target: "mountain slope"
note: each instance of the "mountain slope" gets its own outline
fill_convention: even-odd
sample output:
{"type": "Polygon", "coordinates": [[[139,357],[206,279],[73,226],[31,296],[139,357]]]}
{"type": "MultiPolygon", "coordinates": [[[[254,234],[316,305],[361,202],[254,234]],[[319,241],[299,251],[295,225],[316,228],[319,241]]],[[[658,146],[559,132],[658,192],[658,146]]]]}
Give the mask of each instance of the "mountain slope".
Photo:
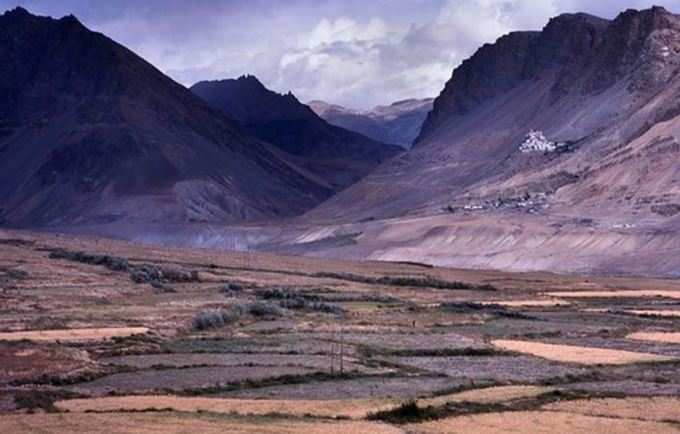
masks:
{"type": "MultiPolygon", "coordinates": [[[[503,268],[678,274],[680,237],[680,17],[660,7],[645,10],[627,10],[611,21],[583,14],[568,14],[553,18],[541,32],[515,32],[483,47],[456,69],[433,108],[413,149],[379,167],[365,179],[306,214],[301,220],[313,225],[346,224],[324,232],[326,238],[349,233],[362,233],[351,245],[309,253],[321,255],[359,256],[393,260],[420,260],[448,265],[503,268]]],[[[315,231],[299,235],[298,239],[313,240],[315,231]]]]}
{"type": "Polygon", "coordinates": [[[333,189],[340,190],[352,184],[370,172],[375,166],[397,154],[399,150],[397,146],[383,144],[353,132],[329,124],[318,116],[307,106],[301,103],[290,93],[283,95],[268,90],[254,76],[244,76],[237,79],[200,82],[191,87],[192,92],[201,97],[214,108],[221,110],[237,121],[247,133],[277,146],[286,152],[296,156],[299,164],[327,181],[333,189]]]}
{"type": "MultiPolygon", "coordinates": [[[[573,185],[553,198],[557,201],[565,192],[585,188],[607,164],[622,159],[619,153],[654,125],[674,118],[680,111],[677,107],[679,79],[676,74],[680,60],[680,18],[660,8],[641,11],[627,11],[612,22],[583,14],[566,14],[553,19],[542,32],[516,32],[500,38],[495,44],[486,45],[457,69],[436,101],[413,150],[380,167],[369,177],[311,214],[323,217],[324,210],[342,211],[347,218],[392,217],[415,212],[432,212],[451,204],[473,204],[481,200],[530,193],[552,193],[565,182],[573,185]],[[540,130],[551,142],[568,144],[559,153],[522,153],[520,148],[530,130],[540,130]]],[[[649,168],[649,154],[620,166],[624,171],[632,164],[649,168]]],[[[630,214],[635,207],[629,203],[616,205],[616,212],[630,214]]],[[[592,194],[582,198],[570,197],[568,207],[592,199],[592,194]]],[[[674,191],[671,185],[657,186],[658,192],[674,191]]]]}
{"type": "Polygon", "coordinates": [[[357,111],[319,101],[313,101],[308,104],[317,114],[331,124],[336,125],[386,143],[394,143],[409,149],[419,134],[424,121],[432,108],[433,99],[410,99],[397,102],[387,106],[378,106],[368,111],[357,111]]]}
{"type": "Polygon", "coordinates": [[[0,16],[0,133],[0,219],[9,224],[23,226],[88,224],[120,221],[169,222],[206,221],[220,222],[294,215],[327,198],[332,192],[306,172],[291,164],[281,152],[242,135],[232,121],[210,108],[188,90],[170,79],[135,54],[102,35],[88,30],[73,16],[56,19],[35,16],[18,7],[0,16]]]}

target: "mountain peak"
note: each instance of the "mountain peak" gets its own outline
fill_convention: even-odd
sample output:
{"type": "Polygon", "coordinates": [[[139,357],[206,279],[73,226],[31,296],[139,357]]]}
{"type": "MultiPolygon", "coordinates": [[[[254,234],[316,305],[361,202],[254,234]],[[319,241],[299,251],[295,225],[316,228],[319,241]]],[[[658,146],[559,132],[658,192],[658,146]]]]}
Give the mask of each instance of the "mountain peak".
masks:
{"type": "Polygon", "coordinates": [[[559,23],[566,24],[584,23],[592,25],[601,27],[605,27],[611,23],[611,20],[610,20],[593,15],[585,13],[564,13],[551,18],[546,26],[548,28],[559,23]]]}
{"type": "Polygon", "coordinates": [[[650,8],[638,10],[636,9],[628,9],[621,13],[615,18],[614,22],[628,22],[631,20],[641,20],[647,23],[651,23],[654,28],[664,28],[669,26],[673,21],[677,20],[678,16],[661,6],[654,6],[650,8]]]}
{"type": "Polygon", "coordinates": [[[6,11],[3,15],[5,16],[12,17],[23,17],[32,16],[32,15],[29,11],[24,8],[20,6],[18,6],[14,8],[6,11]]]}
{"type": "Polygon", "coordinates": [[[273,152],[269,147],[242,134],[231,121],[134,53],[101,34],[90,31],[71,15],[58,19],[31,15],[22,7],[0,15],[0,49],[5,67],[0,75],[0,121],[2,125],[0,132],[0,203],[6,223],[26,225],[83,224],[87,222],[106,222],[114,224],[120,221],[181,223],[194,220],[217,222],[298,214],[328,197],[332,190],[313,176],[289,163],[288,156],[273,152]],[[160,198],[151,206],[141,206],[149,197],[160,198]]]}
{"type": "Polygon", "coordinates": [[[214,108],[220,110],[240,123],[245,131],[254,136],[304,160],[306,168],[326,181],[335,189],[342,189],[359,179],[380,163],[398,152],[398,148],[374,141],[359,134],[331,125],[317,115],[310,107],[299,102],[292,92],[280,93],[269,90],[251,76],[242,76],[235,80],[225,80],[217,82],[199,82],[190,89],[214,108]]]}
{"type": "MultiPolygon", "coordinates": [[[[242,83],[247,83],[252,85],[256,85],[264,87],[264,86],[258,78],[254,75],[249,74],[246,74],[239,76],[235,81],[242,83]]],[[[220,81],[219,79],[218,82],[220,81]]],[[[229,80],[224,80],[227,81],[229,80]]]]}
{"type": "Polygon", "coordinates": [[[82,24],[75,15],[71,14],[69,14],[59,19],[59,22],[69,24],[76,24],[82,26],[82,24]]]}

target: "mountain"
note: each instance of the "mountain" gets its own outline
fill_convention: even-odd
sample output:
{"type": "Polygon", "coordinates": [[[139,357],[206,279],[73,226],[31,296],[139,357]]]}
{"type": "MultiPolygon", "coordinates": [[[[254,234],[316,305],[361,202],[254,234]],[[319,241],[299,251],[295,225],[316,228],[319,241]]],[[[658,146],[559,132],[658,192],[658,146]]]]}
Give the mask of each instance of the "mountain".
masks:
{"type": "MultiPolygon", "coordinates": [[[[457,68],[436,101],[412,150],[380,166],[365,179],[303,216],[305,221],[316,224],[345,223],[341,230],[363,235],[350,246],[332,252],[337,255],[361,255],[378,259],[419,260],[457,266],[578,271],[679,273],[680,242],[680,16],[656,6],[645,10],[627,10],[611,21],[584,14],[565,14],[552,19],[542,31],[514,32],[484,46],[457,68]]],[[[339,235],[327,228],[324,236],[339,235]]],[[[304,240],[315,239],[306,233],[304,240]]]]}
{"type": "Polygon", "coordinates": [[[393,143],[409,149],[418,136],[425,120],[433,105],[433,99],[408,99],[385,106],[378,106],[368,111],[358,111],[345,108],[341,106],[329,104],[318,100],[312,101],[308,104],[318,115],[330,123],[364,135],[385,143],[393,143]]]}
{"type": "Polygon", "coordinates": [[[239,123],[245,132],[277,146],[284,151],[295,156],[298,164],[326,181],[328,186],[335,190],[341,190],[354,183],[367,174],[379,164],[394,156],[400,151],[398,147],[381,143],[361,135],[330,124],[319,117],[307,106],[299,102],[292,93],[282,95],[269,90],[255,76],[243,76],[237,79],[198,82],[190,90],[203,99],[212,107],[222,111],[239,123]]]}
{"type": "Polygon", "coordinates": [[[300,213],[328,197],[332,192],[322,181],[294,164],[278,149],[242,134],[236,124],[132,52],[101,34],[90,31],[71,15],[60,19],[35,16],[20,7],[0,15],[0,160],[0,220],[13,226],[68,225],[138,221],[143,222],[178,223],[193,221],[225,222],[288,216],[300,213]]]}

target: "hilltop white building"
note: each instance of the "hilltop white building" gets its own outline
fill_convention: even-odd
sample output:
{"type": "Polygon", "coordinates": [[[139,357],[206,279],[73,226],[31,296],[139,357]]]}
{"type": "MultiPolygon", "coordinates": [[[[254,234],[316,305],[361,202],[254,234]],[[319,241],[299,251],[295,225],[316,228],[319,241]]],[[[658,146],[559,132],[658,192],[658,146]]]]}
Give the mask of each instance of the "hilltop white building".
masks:
{"type": "Polygon", "coordinates": [[[565,144],[549,141],[545,136],[541,130],[531,130],[527,135],[525,141],[520,145],[519,150],[524,153],[537,152],[553,152],[565,144]]]}

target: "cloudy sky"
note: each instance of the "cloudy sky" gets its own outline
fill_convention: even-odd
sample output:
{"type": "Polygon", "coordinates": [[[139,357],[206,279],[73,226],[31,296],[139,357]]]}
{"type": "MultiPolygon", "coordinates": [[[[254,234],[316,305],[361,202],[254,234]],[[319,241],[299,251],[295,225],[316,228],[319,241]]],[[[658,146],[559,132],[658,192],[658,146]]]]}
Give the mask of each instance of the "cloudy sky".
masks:
{"type": "Polygon", "coordinates": [[[1,10],[20,5],[35,13],[58,17],[73,13],[88,27],[104,33],[132,49],[179,82],[188,85],[204,79],[232,78],[247,73],[256,75],[266,86],[281,92],[293,91],[302,101],[320,99],[354,108],[366,108],[406,98],[436,96],[456,66],[482,44],[510,31],[541,29],[550,17],[563,12],[583,11],[610,18],[626,8],[643,8],[658,4],[680,14],[680,0],[313,0],[0,0],[1,10]]]}

